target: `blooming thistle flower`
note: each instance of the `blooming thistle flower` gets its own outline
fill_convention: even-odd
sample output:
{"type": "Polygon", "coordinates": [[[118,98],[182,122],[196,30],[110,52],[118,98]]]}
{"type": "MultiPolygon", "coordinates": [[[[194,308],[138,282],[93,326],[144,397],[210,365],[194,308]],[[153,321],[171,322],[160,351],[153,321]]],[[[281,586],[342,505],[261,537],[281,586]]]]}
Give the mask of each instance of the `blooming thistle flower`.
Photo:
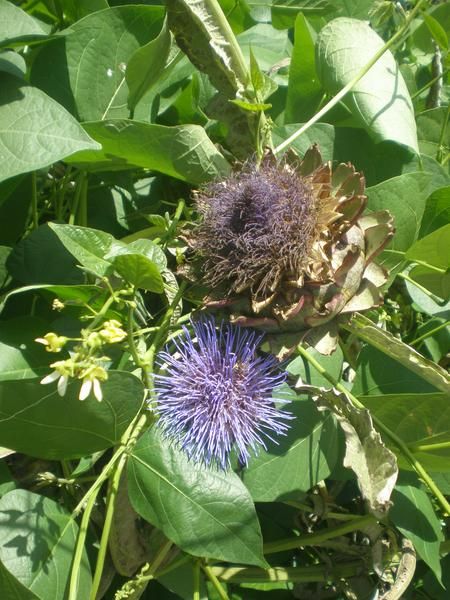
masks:
{"type": "Polygon", "coordinates": [[[289,426],[283,421],[293,418],[290,414],[276,407],[274,402],[286,404],[286,400],[272,398],[273,391],[286,380],[287,374],[278,368],[278,361],[272,356],[261,356],[257,354],[258,346],[263,336],[252,331],[223,323],[217,331],[213,320],[206,319],[192,322],[194,336],[184,327],[184,333],[174,341],[176,353],[171,355],[167,349],[158,355],[158,364],[163,372],[155,376],[155,387],[160,423],[166,436],[177,443],[191,459],[208,464],[215,464],[225,469],[230,465],[230,452],[235,449],[241,464],[247,464],[252,450],[256,455],[259,445],[266,449],[265,438],[275,442],[272,436],[285,434],[289,426]]]}
{"type": "Polygon", "coordinates": [[[250,164],[223,181],[210,184],[197,193],[196,205],[201,217],[200,224],[184,234],[185,238],[194,255],[191,275],[214,291],[205,300],[206,305],[230,308],[232,321],[244,326],[259,327],[273,334],[302,332],[292,338],[296,346],[307,332],[321,342],[316,349],[329,354],[337,343],[336,315],[378,306],[382,301],[380,288],[387,278],[386,272],[372,261],[393,235],[392,217],[386,210],[362,216],[366,201],[364,177],[349,164],[341,164],[333,169],[331,163],[323,163],[317,146],[312,146],[301,161],[291,154],[279,164],[269,155],[258,168],[250,164]]]}

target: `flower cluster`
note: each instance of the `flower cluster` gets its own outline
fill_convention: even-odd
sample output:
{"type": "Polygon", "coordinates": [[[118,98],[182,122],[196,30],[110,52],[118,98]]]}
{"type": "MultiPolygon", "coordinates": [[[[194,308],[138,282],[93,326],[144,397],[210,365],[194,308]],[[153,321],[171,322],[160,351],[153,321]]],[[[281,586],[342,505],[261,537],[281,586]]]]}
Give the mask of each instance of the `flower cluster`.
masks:
{"type": "MultiPolygon", "coordinates": [[[[40,381],[45,385],[57,381],[57,391],[60,396],[64,396],[66,392],[70,378],[81,380],[82,382],[79,394],[79,400],[85,400],[92,393],[99,402],[103,399],[103,393],[101,387],[101,383],[107,380],[108,376],[106,366],[109,361],[108,356],[99,356],[99,352],[105,344],[113,344],[123,341],[127,334],[121,327],[121,323],[115,319],[104,322],[97,330],[86,329],[81,331],[81,338],[75,341],[82,342],[77,344],[73,351],[69,352],[70,358],[54,362],[50,365],[54,370],[40,381]]],[[[37,338],[35,341],[45,345],[48,352],[60,352],[67,343],[74,340],[49,332],[41,338],[37,338]]]]}
{"type": "Polygon", "coordinates": [[[287,401],[273,396],[277,389],[286,379],[286,373],[280,370],[276,359],[272,356],[262,356],[257,352],[262,336],[252,331],[223,323],[217,330],[211,318],[192,322],[193,336],[186,327],[183,334],[174,341],[175,353],[171,354],[167,349],[158,355],[158,364],[161,370],[155,377],[155,389],[157,393],[157,406],[160,418],[159,422],[166,436],[177,443],[192,459],[208,464],[215,464],[225,470],[229,465],[231,451],[235,449],[241,464],[247,465],[251,450],[256,454],[259,446],[266,448],[266,439],[275,441],[272,436],[285,434],[288,428],[285,421],[292,418],[290,414],[278,408],[274,403],[283,404],[287,401]]]}

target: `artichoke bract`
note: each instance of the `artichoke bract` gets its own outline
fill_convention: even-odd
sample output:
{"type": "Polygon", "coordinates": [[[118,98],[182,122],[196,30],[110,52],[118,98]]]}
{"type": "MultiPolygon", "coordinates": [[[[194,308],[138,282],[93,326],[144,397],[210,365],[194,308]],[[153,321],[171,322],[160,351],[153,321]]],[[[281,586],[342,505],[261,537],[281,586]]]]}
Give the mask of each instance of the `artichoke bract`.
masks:
{"type": "Polygon", "coordinates": [[[350,164],[340,164],[333,169],[330,162],[323,163],[318,146],[314,144],[300,161],[291,151],[279,164],[271,155],[266,156],[259,167],[247,165],[223,181],[211,183],[196,194],[196,206],[201,218],[200,223],[184,236],[195,257],[193,263],[199,280],[211,291],[205,299],[206,306],[227,309],[231,321],[239,325],[260,328],[272,334],[268,337],[278,348],[293,346],[304,338],[321,352],[328,354],[335,348],[337,340],[337,316],[368,309],[382,303],[380,288],[387,279],[387,272],[372,261],[394,235],[393,220],[388,211],[373,212],[363,215],[367,200],[364,176],[350,164]]]}

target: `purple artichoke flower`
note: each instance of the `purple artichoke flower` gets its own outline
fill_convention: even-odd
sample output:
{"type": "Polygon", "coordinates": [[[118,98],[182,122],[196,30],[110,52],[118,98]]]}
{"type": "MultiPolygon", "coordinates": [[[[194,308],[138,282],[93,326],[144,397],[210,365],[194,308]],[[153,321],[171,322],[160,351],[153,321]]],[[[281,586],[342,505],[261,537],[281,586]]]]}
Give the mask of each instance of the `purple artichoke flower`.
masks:
{"type": "Polygon", "coordinates": [[[286,400],[273,397],[273,391],[285,381],[287,374],[279,369],[278,362],[273,356],[261,356],[256,352],[263,336],[253,331],[229,324],[222,323],[217,331],[214,321],[210,318],[192,322],[193,335],[184,327],[184,333],[174,341],[176,351],[173,355],[166,350],[158,354],[158,364],[162,372],[154,377],[160,423],[166,436],[177,444],[193,460],[218,466],[225,470],[230,464],[230,454],[234,448],[242,465],[247,465],[251,450],[256,454],[260,445],[266,450],[265,438],[275,442],[272,435],[284,435],[289,427],[284,421],[293,418],[290,414],[276,407],[274,402],[285,404],[286,400]]]}

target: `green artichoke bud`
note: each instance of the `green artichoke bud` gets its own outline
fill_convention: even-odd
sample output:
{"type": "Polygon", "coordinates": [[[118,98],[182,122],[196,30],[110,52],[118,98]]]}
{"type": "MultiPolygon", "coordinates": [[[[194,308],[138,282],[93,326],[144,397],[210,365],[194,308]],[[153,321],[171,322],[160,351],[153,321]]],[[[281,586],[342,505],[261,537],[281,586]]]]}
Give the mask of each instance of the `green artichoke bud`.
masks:
{"type": "Polygon", "coordinates": [[[393,235],[393,219],[386,210],[362,215],[367,201],[364,176],[350,164],[340,164],[333,170],[330,162],[323,163],[318,147],[314,144],[300,161],[291,153],[279,164],[268,155],[258,169],[250,164],[224,181],[212,183],[197,194],[196,205],[201,217],[200,224],[184,236],[194,255],[194,263],[199,280],[212,291],[205,300],[205,306],[227,309],[234,323],[263,329],[271,333],[272,342],[282,333],[282,344],[295,345],[305,337],[320,351],[328,354],[335,348],[337,339],[336,316],[369,309],[382,303],[380,288],[387,279],[386,271],[372,261],[393,235]]]}

